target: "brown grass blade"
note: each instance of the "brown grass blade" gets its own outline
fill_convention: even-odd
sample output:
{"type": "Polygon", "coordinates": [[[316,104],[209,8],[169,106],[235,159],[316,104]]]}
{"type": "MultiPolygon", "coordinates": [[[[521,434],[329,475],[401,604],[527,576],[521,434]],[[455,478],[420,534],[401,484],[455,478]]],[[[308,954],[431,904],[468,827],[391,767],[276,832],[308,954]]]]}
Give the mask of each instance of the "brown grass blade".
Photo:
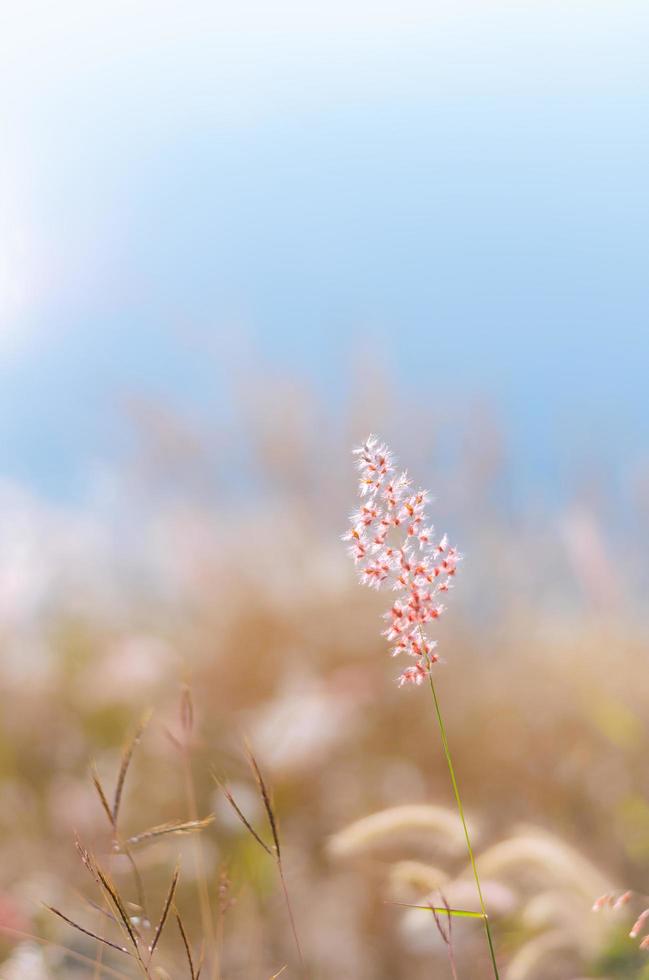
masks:
{"type": "Polygon", "coordinates": [[[196,975],[195,980],[200,980],[200,976],[203,968],[204,963],[205,951],[205,945],[202,941],[198,964],[196,968],[196,975]]]}
{"type": "Polygon", "coordinates": [[[78,836],[75,836],[75,846],[79,854],[83,864],[92,875],[96,882],[99,883],[99,880],[94,862],[90,854],[81,842],[78,836]]]}
{"type": "Polygon", "coordinates": [[[266,811],[272,835],[277,856],[279,859],[281,854],[278,827],[274,811],[270,794],[262,775],[259,766],[250,746],[246,743],[246,749],[248,760],[255,777],[266,811]]]}
{"type": "Polygon", "coordinates": [[[115,824],[112,811],[100,781],[97,770],[94,763],[91,769],[91,777],[102,807],[113,830],[115,829],[115,824]]]}
{"type": "Polygon", "coordinates": [[[103,944],[127,955],[131,956],[130,951],[126,948],[110,941],[85,928],[68,917],[59,910],[49,905],[44,905],[48,910],[74,928],[78,931],[95,940],[103,944]]]}
{"type": "Polygon", "coordinates": [[[172,904],[178,881],[180,868],[176,867],[172,880],[164,905],[160,919],[156,928],[152,942],[149,949],[150,955],[152,956],[160,938],[172,904]]]}
{"type": "Polygon", "coordinates": [[[139,951],[137,937],[127,912],[116,888],[99,866],[95,865],[97,876],[98,874],[99,883],[111,901],[136,951],[139,951]]]}
{"type": "Polygon", "coordinates": [[[123,750],[113,803],[112,810],[112,816],[113,826],[117,826],[117,823],[125,779],[131,762],[134,751],[139,743],[151,717],[152,712],[150,711],[145,714],[132,737],[126,744],[123,750]]]}
{"type": "Polygon", "coordinates": [[[78,837],[75,837],[75,845],[83,863],[93,877],[98,886],[105,892],[117,914],[117,922],[123,924],[135,949],[139,952],[137,933],[132,924],[115,886],[99,866],[93,857],[83,845],[78,837]]]}
{"type": "Polygon", "coordinates": [[[248,831],[270,857],[274,857],[273,853],[270,847],[262,839],[249,822],[237,804],[229,789],[215,777],[214,778],[217,785],[241,821],[248,831]]]}
{"type": "Polygon", "coordinates": [[[175,910],[175,915],[176,919],[182,939],[187,958],[190,971],[191,980],[197,980],[193,961],[187,935],[182,920],[177,910],[175,910]]]}
{"type": "Polygon", "coordinates": [[[182,835],[197,832],[210,825],[214,819],[214,815],[212,814],[202,819],[196,820],[169,822],[152,828],[128,839],[126,844],[134,846],[166,835],[182,835]]]}
{"type": "Polygon", "coordinates": [[[143,881],[138,868],[128,846],[126,844],[122,849],[128,861],[132,871],[139,904],[145,919],[148,919],[146,908],[146,900],[143,881]]]}

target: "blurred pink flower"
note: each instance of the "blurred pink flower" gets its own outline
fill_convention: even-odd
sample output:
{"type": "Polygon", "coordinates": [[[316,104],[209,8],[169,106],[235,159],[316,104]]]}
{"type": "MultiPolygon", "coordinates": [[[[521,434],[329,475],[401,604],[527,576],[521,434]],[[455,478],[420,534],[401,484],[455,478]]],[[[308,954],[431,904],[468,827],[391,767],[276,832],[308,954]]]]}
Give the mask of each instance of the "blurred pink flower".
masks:
{"type": "Polygon", "coordinates": [[[433,527],[427,524],[426,510],[429,494],[424,490],[412,491],[412,485],[405,471],[396,475],[393,454],[371,434],[364,444],[354,451],[360,472],[359,493],[364,502],[350,518],[350,527],[342,538],[349,543],[348,553],[359,567],[360,583],[379,590],[385,584],[404,594],[385,615],[388,625],[383,634],[393,645],[392,656],[404,653],[417,659],[415,665],[407,667],[398,678],[400,687],[407,683],[421,684],[438,658],[435,652],[436,643],[425,636],[424,627],[442,614],[445,608],[438,600],[440,595],[449,591],[461,557],[455,548],[450,548],[446,534],[435,544],[433,527]]]}
{"type": "MultiPolygon", "coordinates": [[[[599,897],[593,904],[593,911],[600,911],[607,907],[617,910],[622,908],[635,898],[642,898],[634,892],[629,890],[621,894],[617,898],[611,893],[607,893],[599,897]]],[[[649,908],[645,908],[639,915],[630,930],[629,937],[635,940],[645,929],[645,925],[649,917],[649,908]]],[[[639,944],[639,948],[644,950],[649,949],[649,935],[646,935],[639,944]]]]}

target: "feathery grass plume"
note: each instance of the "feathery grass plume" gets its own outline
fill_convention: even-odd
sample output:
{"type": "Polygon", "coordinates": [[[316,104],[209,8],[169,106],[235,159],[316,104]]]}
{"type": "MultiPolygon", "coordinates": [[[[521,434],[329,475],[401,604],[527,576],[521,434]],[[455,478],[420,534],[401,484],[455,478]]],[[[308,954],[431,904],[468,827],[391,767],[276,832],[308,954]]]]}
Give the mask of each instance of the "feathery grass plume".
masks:
{"type": "Polygon", "coordinates": [[[393,644],[392,656],[405,654],[415,659],[415,664],[404,669],[399,678],[399,685],[408,683],[421,684],[439,658],[435,651],[436,643],[426,636],[425,628],[440,617],[445,609],[439,599],[451,589],[461,557],[455,548],[449,546],[446,534],[436,543],[433,527],[427,524],[426,507],[429,497],[428,490],[412,491],[412,483],[405,471],[397,474],[392,453],[371,434],[364,444],[354,451],[360,472],[359,492],[363,500],[358,510],[350,516],[350,527],[342,539],[350,542],[348,552],[359,567],[361,583],[376,589],[387,585],[401,594],[385,617],[389,624],[383,635],[393,644]]]}
{"type": "Polygon", "coordinates": [[[435,650],[437,645],[425,631],[446,609],[439,599],[452,588],[461,557],[456,548],[450,547],[445,533],[436,544],[434,528],[427,524],[426,507],[429,495],[427,490],[412,491],[412,484],[405,470],[397,474],[394,458],[388,447],[371,434],[363,445],[352,451],[358,457],[360,508],[350,516],[350,527],[343,537],[349,544],[348,552],[360,570],[360,583],[378,589],[387,584],[402,595],[385,615],[388,625],[383,634],[393,644],[392,655],[406,654],[414,659],[414,664],[404,669],[398,679],[399,687],[410,683],[419,686],[428,678],[442,743],[480,903],[491,964],[496,980],[499,976],[492,935],[441,710],[432,675],[432,667],[439,659],[435,650]]]}
{"type": "MultiPolygon", "coordinates": [[[[598,961],[605,952],[605,943],[596,918],[590,915],[591,888],[600,888],[601,896],[594,904],[595,910],[606,909],[621,915],[631,902],[649,904],[649,897],[613,891],[610,882],[600,870],[572,847],[544,830],[527,826],[516,829],[511,837],[490,847],[479,855],[484,894],[492,911],[509,919],[514,972],[536,980],[545,980],[551,965],[555,971],[598,961]]],[[[467,916],[471,896],[468,892],[470,867],[454,878],[418,862],[400,861],[389,867],[390,904],[405,908],[404,923],[408,932],[423,937],[427,928],[423,914],[442,890],[451,908],[453,918],[467,916]]],[[[635,925],[639,936],[649,924],[648,917],[635,925]]]]}
{"type": "Polygon", "coordinates": [[[347,826],[330,838],[327,847],[330,856],[337,858],[346,858],[388,849],[412,841],[419,842],[431,839],[446,851],[459,855],[465,845],[462,830],[453,811],[441,806],[418,804],[411,804],[389,808],[364,817],[347,826]]]}
{"type": "Polygon", "coordinates": [[[414,895],[420,896],[441,890],[449,880],[449,875],[441,869],[419,861],[407,860],[399,860],[390,867],[388,880],[389,894],[396,900],[403,901],[407,898],[414,895]]]}
{"type": "Polygon", "coordinates": [[[534,827],[524,827],[518,832],[481,853],[480,862],[483,873],[492,878],[512,877],[519,883],[526,878],[536,887],[549,885],[555,887],[559,883],[582,897],[584,901],[592,901],[591,895],[605,892],[610,886],[610,882],[593,863],[568,844],[553,835],[534,827]]]}
{"type": "Polygon", "coordinates": [[[570,954],[574,948],[569,934],[564,929],[557,929],[537,936],[528,941],[515,955],[509,963],[506,980],[540,980],[547,975],[547,964],[550,957],[553,963],[559,953],[570,954]]]}
{"type": "Polygon", "coordinates": [[[245,743],[246,757],[254,777],[266,814],[272,839],[272,845],[267,844],[250,823],[238,805],[229,789],[213,774],[214,780],[243,825],[253,838],[275,862],[283,894],[302,973],[305,971],[305,964],[285,877],[282,857],[278,823],[272,800],[272,796],[258,763],[249,744],[245,743]]]}

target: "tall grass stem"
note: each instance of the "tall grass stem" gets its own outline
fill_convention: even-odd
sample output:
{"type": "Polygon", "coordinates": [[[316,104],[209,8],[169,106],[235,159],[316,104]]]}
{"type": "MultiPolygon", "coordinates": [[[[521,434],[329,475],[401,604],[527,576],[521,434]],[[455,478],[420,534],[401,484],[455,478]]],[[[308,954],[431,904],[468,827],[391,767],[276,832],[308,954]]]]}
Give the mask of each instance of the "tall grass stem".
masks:
{"type": "Polygon", "coordinates": [[[477,888],[479,899],[495,980],[499,980],[499,976],[490,924],[485,905],[479,876],[459,790],[451,755],[445,725],[431,672],[429,672],[429,680],[437,719],[440,731],[443,748],[450,775],[456,802],[464,833],[470,862],[477,888]]]}

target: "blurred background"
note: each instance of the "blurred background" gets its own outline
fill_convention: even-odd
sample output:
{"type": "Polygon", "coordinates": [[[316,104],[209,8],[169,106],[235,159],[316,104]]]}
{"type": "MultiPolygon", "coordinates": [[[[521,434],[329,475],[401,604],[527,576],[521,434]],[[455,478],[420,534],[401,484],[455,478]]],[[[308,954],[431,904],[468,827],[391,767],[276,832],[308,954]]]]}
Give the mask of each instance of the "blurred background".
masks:
{"type": "MultiPolygon", "coordinates": [[[[155,713],[131,766],[122,810],[128,834],[189,814],[175,733],[183,684],[190,685],[195,713],[190,759],[200,814],[217,813],[199,848],[214,903],[222,892],[222,977],[299,976],[273,866],[228,812],[209,775],[227,776],[256,826],[264,819],[241,747],[248,736],[274,791],[291,891],[311,977],[380,980],[451,976],[444,946],[427,912],[405,912],[389,902],[422,902],[430,893],[475,906],[452,812],[452,795],[426,692],[399,689],[380,629],[385,599],[360,588],[339,538],[357,493],[349,450],[372,430],[388,441],[417,482],[435,493],[434,519],[466,556],[440,639],[439,686],[465,802],[484,866],[502,970],[509,980],[644,976],[647,959],[626,936],[632,913],[591,915],[594,892],[622,886],[649,892],[649,683],[646,679],[649,489],[647,218],[649,9],[645,3],[468,0],[390,3],[31,3],[0,8],[0,927],[0,976],[5,980],[101,976],[98,968],[23,935],[38,935],[95,960],[95,944],[43,912],[46,901],[98,929],[91,884],[73,848],[75,831],[101,855],[111,848],[87,769],[93,759],[108,788],[115,782],[121,745],[149,706],[155,713]],[[370,814],[402,806],[375,828],[344,829],[370,814]]],[[[178,851],[200,854],[196,840],[172,839],[142,849],[142,866],[153,905],[161,903],[178,851]]],[[[489,976],[481,929],[469,921],[453,928],[459,973],[473,979],[489,976]]],[[[189,853],[178,897],[197,949],[202,928],[189,853]]],[[[160,960],[173,978],[187,973],[171,932],[160,960]]],[[[104,962],[125,972],[124,961],[106,952],[104,962]]]]}

